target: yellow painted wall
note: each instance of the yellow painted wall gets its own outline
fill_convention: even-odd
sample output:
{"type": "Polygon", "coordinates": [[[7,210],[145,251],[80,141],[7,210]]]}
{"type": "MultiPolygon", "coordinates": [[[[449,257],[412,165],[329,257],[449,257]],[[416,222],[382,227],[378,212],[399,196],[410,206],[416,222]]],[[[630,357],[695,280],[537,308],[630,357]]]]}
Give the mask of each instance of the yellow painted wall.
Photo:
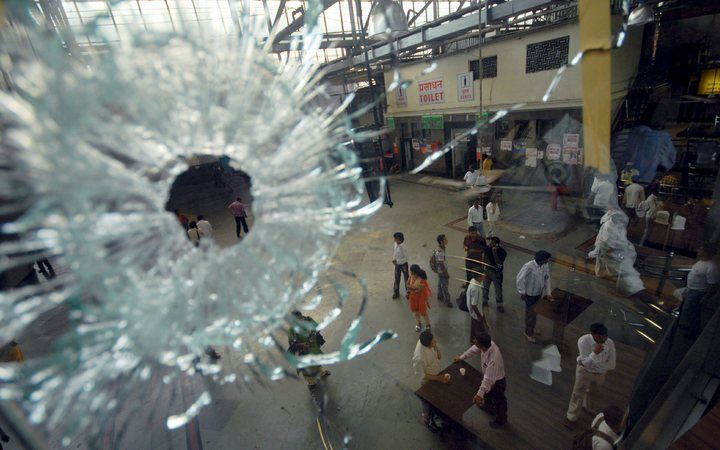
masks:
{"type": "MultiPolygon", "coordinates": [[[[542,103],[541,99],[557,70],[551,70],[526,74],[525,69],[526,48],[528,44],[570,35],[569,60],[579,51],[579,25],[575,22],[569,24],[519,36],[488,43],[483,48],[483,57],[498,55],[498,77],[483,80],[483,104],[485,110],[495,111],[522,102],[526,103],[525,110],[573,107],[581,107],[581,77],[579,67],[568,69],[548,103],[542,103]]],[[[412,80],[413,84],[407,88],[407,107],[397,107],[394,92],[389,93],[387,98],[388,108],[387,115],[398,117],[437,113],[449,114],[462,113],[473,113],[478,111],[478,79],[474,83],[474,101],[462,102],[457,101],[457,75],[469,71],[469,61],[478,58],[477,49],[435,60],[438,66],[433,72],[424,75],[420,74],[430,64],[420,63],[400,67],[402,79],[412,80]],[[442,77],[445,85],[445,103],[420,106],[417,81],[431,80],[442,77]]],[[[632,29],[622,48],[613,52],[613,99],[623,98],[628,85],[628,80],[635,75],[640,51],[640,29],[632,29]]],[[[385,72],[385,83],[388,87],[392,81],[392,71],[385,72]]]]}

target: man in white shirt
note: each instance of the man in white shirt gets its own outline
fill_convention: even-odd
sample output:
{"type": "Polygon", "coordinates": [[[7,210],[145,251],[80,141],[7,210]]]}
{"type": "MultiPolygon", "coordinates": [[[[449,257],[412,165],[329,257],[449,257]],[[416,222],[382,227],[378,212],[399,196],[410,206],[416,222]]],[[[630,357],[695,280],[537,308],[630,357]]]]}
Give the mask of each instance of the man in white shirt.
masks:
{"type": "Polygon", "coordinates": [[[645,200],[639,203],[636,209],[636,215],[640,218],[644,218],[645,222],[644,230],[640,240],[639,245],[642,246],[647,238],[652,223],[656,216],[661,204],[657,198],[657,188],[655,188],[645,200]]]}
{"type": "Polygon", "coordinates": [[[469,227],[474,225],[481,237],[485,236],[483,224],[483,209],[481,206],[481,202],[479,198],[476,198],[473,202],[473,206],[470,207],[468,211],[467,222],[469,227]]]}
{"type": "Polygon", "coordinates": [[[708,244],[704,244],[698,251],[698,260],[692,267],[688,275],[687,282],[687,288],[683,295],[683,299],[678,320],[680,328],[691,338],[695,338],[700,332],[702,328],[701,315],[704,304],[714,295],[720,281],[720,272],[717,265],[714,260],[717,253],[716,248],[708,244]]]}
{"type": "Polygon", "coordinates": [[[595,323],[590,326],[590,333],[580,337],[578,341],[579,356],[577,358],[576,377],[565,421],[565,426],[570,429],[574,428],[582,408],[589,410],[592,414],[596,414],[595,404],[598,388],[604,384],[607,372],[614,369],[616,365],[616,352],[614,343],[607,335],[607,329],[602,323],[595,323]]]}
{"type": "Polygon", "coordinates": [[[202,215],[198,215],[197,228],[201,237],[204,238],[209,238],[213,237],[213,229],[210,223],[202,215]]]}
{"type": "Polygon", "coordinates": [[[478,175],[474,167],[472,166],[471,166],[464,176],[465,183],[469,186],[474,186],[477,181],[478,175]]]}
{"type": "Polygon", "coordinates": [[[638,206],[641,201],[645,200],[645,192],[643,186],[637,183],[640,178],[636,175],[632,177],[632,183],[625,188],[623,196],[623,205],[626,209],[633,210],[638,206]]]}
{"type": "Polygon", "coordinates": [[[197,247],[199,247],[200,241],[202,237],[197,227],[197,221],[191,221],[188,226],[187,236],[193,244],[197,247]]]}
{"type": "Polygon", "coordinates": [[[534,259],[523,265],[516,278],[516,285],[519,293],[526,306],[525,311],[525,329],[524,334],[527,340],[532,343],[536,343],[535,335],[536,337],[535,327],[537,319],[537,314],[534,309],[535,304],[543,297],[551,297],[551,286],[549,266],[549,262],[551,258],[551,254],[547,251],[541,250],[536,253],[534,259]]]}
{"type": "Polygon", "coordinates": [[[480,309],[482,290],[482,275],[478,273],[473,273],[473,277],[469,283],[466,292],[466,300],[469,314],[471,318],[470,337],[470,342],[472,343],[474,337],[481,333],[489,331],[486,320],[480,309]]]}
{"type": "Polygon", "coordinates": [[[393,234],[393,236],[395,242],[393,255],[394,273],[393,300],[399,298],[400,279],[402,274],[404,278],[404,286],[406,286],[409,278],[409,269],[407,253],[404,243],[404,236],[402,232],[397,232],[393,234]]]}
{"type": "Polygon", "coordinates": [[[640,203],[645,200],[645,191],[642,185],[638,184],[639,176],[635,175],[632,178],[632,183],[626,186],[623,195],[623,207],[629,219],[630,224],[628,226],[632,225],[637,217],[636,210],[640,203]]]}
{"type": "MultiPolygon", "coordinates": [[[[416,374],[419,375],[421,384],[432,381],[447,384],[450,380],[450,374],[446,374],[440,375],[441,367],[440,362],[442,355],[437,342],[433,334],[429,331],[425,330],[420,335],[413,356],[413,366],[416,374]]],[[[434,408],[427,402],[423,400],[423,416],[426,426],[431,427],[434,412],[434,408]]]]}

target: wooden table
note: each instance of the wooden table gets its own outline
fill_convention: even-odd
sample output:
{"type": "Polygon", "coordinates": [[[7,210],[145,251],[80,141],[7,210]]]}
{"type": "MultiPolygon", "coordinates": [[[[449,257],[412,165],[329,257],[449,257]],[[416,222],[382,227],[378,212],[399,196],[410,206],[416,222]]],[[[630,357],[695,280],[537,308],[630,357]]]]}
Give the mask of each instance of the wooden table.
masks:
{"type": "Polygon", "coordinates": [[[541,298],[534,307],[536,313],[553,321],[553,335],[552,339],[562,353],[564,346],[564,333],[565,327],[569,324],[594,302],[589,299],[585,298],[560,289],[555,288],[551,293],[554,300],[552,303],[546,298],[541,298]]]}
{"type": "Polygon", "coordinates": [[[451,379],[447,385],[436,381],[426,381],[415,393],[440,411],[446,416],[461,426],[464,413],[473,405],[473,399],[481,384],[484,375],[466,362],[462,361],[450,365],[441,371],[440,374],[450,373],[451,379]],[[465,368],[465,376],[460,374],[459,368],[465,368]]]}

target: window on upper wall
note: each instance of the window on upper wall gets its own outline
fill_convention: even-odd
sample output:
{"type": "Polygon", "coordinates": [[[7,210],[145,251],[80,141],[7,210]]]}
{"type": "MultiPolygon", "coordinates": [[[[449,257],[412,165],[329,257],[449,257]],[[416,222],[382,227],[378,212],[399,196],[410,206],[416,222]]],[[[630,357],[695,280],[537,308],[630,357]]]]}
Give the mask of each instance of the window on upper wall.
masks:
{"type": "Polygon", "coordinates": [[[526,51],[526,73],[531,73],[548,70],[557,69],[568,63],[569,47],[569,36],[565,36],[560,38],[529,44],[526,51]]]}
{"type": "MultiPolygon", "coordinates": [[[[497,56],[491,56],[489,57],[482,58],[482,62],[483,78],[492,78],[497,77],[497,56]]],[[[478,60],[470,60],[469,63],[469,68],[473,73],[473,80],[479,79],[479,73],[478,60]]]]}

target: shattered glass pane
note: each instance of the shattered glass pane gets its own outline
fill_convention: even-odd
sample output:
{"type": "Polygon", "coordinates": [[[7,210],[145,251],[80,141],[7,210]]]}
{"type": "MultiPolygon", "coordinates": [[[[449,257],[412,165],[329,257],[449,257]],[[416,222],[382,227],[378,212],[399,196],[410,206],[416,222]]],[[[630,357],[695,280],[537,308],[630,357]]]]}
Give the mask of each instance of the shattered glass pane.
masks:
{"type": "MultiPolygon", "coordinates": [[[[308,421],[283,403],[278,414],[313,431],[305,446],[377,446],[376,421],[349,428],[337,417],[359,405],[398,426],[412,428],[404,401],[416,401],[407,381],[410,351],[418,340],[411,327],[397,333],[387,330],[396,318],[388,312],[406,304],[388,300],[379,287],[388,280],[385,242],[401,226],[411,242],[413,261],[426,269],[433,229],[424,218],[437,216],[447,236],[453,291],[464,283],[474,261],[458,245],[472,224],[466,208],[479,198],[485,237],[500,235],[510,254],[505,270],[507,315],[488,313],[491,332],[510,362],[512,383],[528,383],[541,399],[555,380],[572,383],[575,340],[595,322],[605,322],[624,357],[619,405],[625,409],[642,366],[675,322],[673,308],[682,305],[668,296],[689,258],[674,261],[673,240],[707,209],[700,201],[673,209],[678,181],[661,176],[681,162],[669,133],[644,119],[634,103],[667,86],[636,69],[675,58],[663,40],[675,2],[657,2],[652,7],[627,0],[607,2],[612,13],[610,30],[583,30],[583,9],[598,3],[505,1],[433,2],[407,9],[408,31],[402,31],[402,3],[386,2],[372,15],[373,2],[225,2],[175,0],[167,2],[8,2],[8,25],[1,28],[0,159],[0,273],[37,265],[44,278],[0,292],[0,343],[37,338],[46,347],[23,364],[0,365],[2,414],[9,417],[19,404],[33,425],[45,428],[51,448],[85,442],[92,446],[142,448],[133,431],[148,426],[151,443],[178,441],[170,430],[198,428],[202,414],[223,414],[223,399],[271,382],[280,397],[285,380],[306,382],[314,405],[308,421]],[[517,269],[539,250],[552,250],[552,286],[571,295],[546,300],[553,336],[529,359],[503,330],[520,328],[523,305],[513,284],[517,269]],[[394,338],[401,353],[381,354],[381,363],[354,367],[358,392],[347,388],[347,378],[326,390],[327,367],[366,354],[382,341],[394,338]],[[402,187],[393,214],[389,185],[394,179],[447,190],[440,195],[402,187]],[[176,199],[172,185],[192,173],[215,190],[212,200],[188,183],[176,199]],[[382,12],[392,39],[377,40],[361,31],[382,12]],[[632,28],[631,8],[651,8],[656,25],[632,28]],[[243,227],[230,203],[239,196],[246,205],[251,233],[243,227]],[[220,238],[201,234],[200,215],[218,229],[237,231],[220,238]],[[651,197],[627,203],[635,179],[651,197]],[[570,297],[588,301],[570,320],[570,297]],[[482,73],[487,58],[494,58],[494,76],[482,73]],[[58,338],[38,337],[32,333],[50,327],[58,338]],[[200,174],[217,163],[222,170],[200,174]],[[559,313],[567,323],[557,328],[559,313]]],[[[465,314],[433,310],[432,327],[452,351],[466,350],[466,334],[446,332],[465,327],[465,314]]],[[[509,445],[476,422],[463,423],[491,446],[509,445]]],[[[262,418],[254,406],[274,401],[264,397],[237,416],[250,428],[262,418]]],[[[715,150],[709,144],[697,158],[712,167],[715,150]]],[[[547,442],[564,438],[553,424],[547,442]]],[[[682,104],[698,100],[694,90],[684,94],[682,104]]],[[[691,54],[699,61],[707,48],[691,54]]],[[[533,331],[520,340],[536,341],[533,331]]]]}
{"type": "MultiPolygon", "coordinates": [[[[339,237],[382,205],[381,201],[362,206],[363,185],[356,155],[344,144],[348,131],[340,119],[345,110],[327,102],[314,61],[282,64],[264,49],[260,24],[245,13],[238,17],[241,32],[235,40],[218,40],[200,30],[143,35],[140,22],[128,40],[104,53],[83,54],[38,27],[22,25],[33,21],[32,2],[14,4],[14,28],[3,30],[4,69],[13,89],[1,94],[3,131],[1,191],[4,213],[16,217],[2,226],[0,271],[24,266],[49,256],[68,269],[47,282],[1,293],[2,342],[6,342],[39,325],[52,314],[63,315],[65,332],[46,356],[3,371],[3,398],[18,400],[29,413],[30,422],[61,432],[63,446],[81,433],[99,440],[105,418],[132,410],[150,386],[175,392],[199,374],[227,381],[285,377],[285,346],[270,334],[284,322],[289,310],[310,294],[335,251],[339,237]],[[230,165],[252,177],[253,231],[238,245],[228,247],[192,246],[165,205],[176,177],[186,170],[196,154],[230,158],[230,165]],[[247,368],[232,374],[223,371],[223,361],[212,358],[212,346],[228,346],[245,355],[247,368]]],[[[183,392],[188,410],[178,410],[174,392],[168,405],[151,411],[151,421],[166,413],[168,429],[183,426],[211,401],[208,391],[183,392]]],[[[354,343],[361,322],[358,317],[338,350],[321,356],[323,364],[354,358],[392,335],[388,331],[365,343],[354,343]]],[[[320,41],[309,17],[303,52],[312,53],[320,41]]],[[[335,291],[338,312],[345,298],[342,286],[333,282],[335,291]]],[[[314,363],[312,355],[290,359],[295,366],[314,363]]],[[[330,297],[316,293],[319,303],[330,297]]]]}

